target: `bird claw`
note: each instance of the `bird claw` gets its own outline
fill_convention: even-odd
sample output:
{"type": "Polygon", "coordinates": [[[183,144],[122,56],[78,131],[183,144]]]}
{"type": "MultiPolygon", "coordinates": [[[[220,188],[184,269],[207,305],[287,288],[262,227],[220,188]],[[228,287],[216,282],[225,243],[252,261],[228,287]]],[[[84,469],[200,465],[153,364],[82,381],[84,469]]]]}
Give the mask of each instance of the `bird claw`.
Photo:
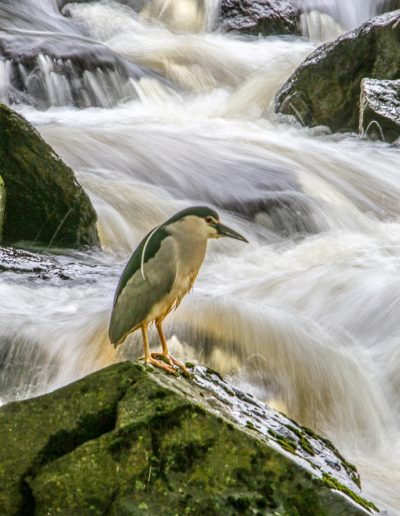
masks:
{"type": "Polygon", "coordinates": [[[162,369],[172,375],[177,376],[177,375],[176,371],[172,365],[169,365],[163,361],[159,360],[158,360],[151,355],[156,355],[152,353],[149,357],[145,357],[145,363],[153,365],[155,367],[162,369]]]}
{"type": "Polygon", "coordinates": [[[176,359],[171,355],[170,354],[166,355],[162,353],[151,353],[151,357],[158,358],[166,362],[172,367],[176,366],[177,367],[182,371],[183,375],[190,378],[191,377],[191,373],[190,372],[184,364],[180,361],[176,359]]]}

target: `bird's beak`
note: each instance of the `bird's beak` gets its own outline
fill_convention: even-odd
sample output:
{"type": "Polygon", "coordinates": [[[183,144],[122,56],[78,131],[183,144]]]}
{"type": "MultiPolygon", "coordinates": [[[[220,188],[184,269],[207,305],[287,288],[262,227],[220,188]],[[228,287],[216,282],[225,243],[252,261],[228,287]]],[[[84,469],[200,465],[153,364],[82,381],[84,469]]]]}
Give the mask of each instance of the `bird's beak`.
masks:
{"type": "Polygon", "coordinates": [[[228,237],[242,241],[248,243],[248,240],[234,230],[220,223],[216,223],[215,227],[217,231],[217,236],[222,237],[228,237]]]}

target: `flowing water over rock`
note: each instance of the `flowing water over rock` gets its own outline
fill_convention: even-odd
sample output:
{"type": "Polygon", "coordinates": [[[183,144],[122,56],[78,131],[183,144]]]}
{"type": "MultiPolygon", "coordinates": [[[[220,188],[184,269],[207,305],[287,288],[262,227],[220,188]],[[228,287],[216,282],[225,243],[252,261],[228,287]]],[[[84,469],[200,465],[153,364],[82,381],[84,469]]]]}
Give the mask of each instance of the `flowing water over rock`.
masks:
{"type": "MultiPolygon", "coordinates": [[[[11,53],[0,65],[6,70],[15,65],[23,77],[16,95],[2,95],[11,84],[4,71],[0,75],[0,95],[33,123],[45,139],[75,172],[97,209],[103,252],[50,254],[45,250],[24,254],[5,250],[1,258],[0,306],[1,380],[0,399],[7,401],[46,392],[122,358],[141,356],[139,335],[135,335],[116,353],[107,341],[107,329],[115,287],[125,261],[146,232],[179,209],[192,204],[206,203],[217,207],[223,219],[251,240],[248,246],[230,241],[210,242],[207,259],[192,292],[165,325],[176,353],[219,369],[234,383],[326,436],[359,467],[365,495],[393,514],[400,514],[400,420],[400,379],[400,207],[399,151],[381,143],[368,143],[354,136],[330,135],[322,128],[300,129],[276,118],[273,109],[275,93],[300,62],[318,46],[316,42],[294,37],[248,38],[216,31],[217,1],[127,2],[136,10],[112,1],[65,5],[62,17],[54,1],[23,1],[14,7],[15,2],[2,2],[1,29],[22,53],[31,50],[32,36],[42,45],[38,59],[48,67],[33,66],[44,86],[37,98],[11,53]],[[46,55],[45,41],[76,39],[82,44],[82,60],[46,55]],[[107,53],[111,60],[113,81],[92,64],[107,53]],[[140,77],[124,77],[116,62],[140,70],[140,77]],[[61,93],[76,88],[89,101],[79,102],[61,93]],[[66,70],[75,70],[81,65],[78,79],[66,70]],[[52,102],[51,91],[61,95],[52,102]]],[[[358,13],[359,2],[346,2],[348,14],[333,19],[349,29],[374,12],[358,13]]]]}

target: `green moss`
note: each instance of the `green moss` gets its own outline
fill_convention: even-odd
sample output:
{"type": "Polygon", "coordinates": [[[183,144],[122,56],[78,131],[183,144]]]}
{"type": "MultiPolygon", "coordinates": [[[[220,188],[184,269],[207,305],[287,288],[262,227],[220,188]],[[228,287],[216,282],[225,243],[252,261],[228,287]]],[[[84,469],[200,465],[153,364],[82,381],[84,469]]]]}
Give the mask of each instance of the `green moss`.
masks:
{"type": "Polygon", "coordinates": [[[291,425],[289,425],[286,427],[298,437],[301,448],[309,454],[314,456],[315,455],[315,451],[312,446],[309,440],[305,437],[304,433],[299,429],[301,428],[297,428],[291,425]]]}
{"type": "MultiPolygon", "coordinates": [[[[34,505],[36,514],[107,514],[114,516],[145,513],[169,516],[206,514],[234,516],[238,514],[269,514],[299,516],[310,514],[321,516],[362,515],[361,509],[331,490],[331,486],[314,477],[287,454],[280,453],[252,428],[252,432],[245,431],[228,419],[229,408],[221,409],[217,416],[210,391],[204,391],[207,395],[201,405],[197,404],[201,387],[183,379],[177,380],[166,374],[149,372],[141,366],[117,364],[51,394],[21,403],[7,405],[0,409],[0,425],[4,430],[0,448],[0,514],[23,514],[34,505]],[[22,484],[26,486],[24,493],[19,489],[22,484]]],[[[295,454],[296,443],[270,429],[270,436],[286,450],[295,454]]]]}
{"type": "Polygon", "coordinates": [[[208,374],[212,374],[217,376],[222,382],[223,380],[223,378],[221,374],[217,371],[209,367],[207,367],[206,370],[208,374]]]}
{"type": "Polygon", "coordinates": [[[268,433],[274,438],[276,442],[278,442],[281,446],[283,448],[287,451],[294,454],[296,453],[297,446],[296,442],[291,439],[287,438],[271,429],[268,429],[268,433]]]}
{"type": "Polygon", "coordinates": [[[301,429],[307,434],[315,439],[322,441],[328,449],[329,448],[340,460],[342,465],[355,484],[361,489],[361,484],[359,475],[357,470],[355,466],[344,458],[343,456],[330,440],[317,434],[312,430],[306,427],[301,426],[301,429]]]}
{"type": "Polygon", "coordinates": [[[346,486],[341,483],[334,477],[327,473],[323,473],[322,479],[325,484],[334,489],[338,490],[342,492],[348,496],[358,504],[368,510],[373,510],[379,512],[379,510],[375,504],[363,498],[350,489],[346,486]]]}

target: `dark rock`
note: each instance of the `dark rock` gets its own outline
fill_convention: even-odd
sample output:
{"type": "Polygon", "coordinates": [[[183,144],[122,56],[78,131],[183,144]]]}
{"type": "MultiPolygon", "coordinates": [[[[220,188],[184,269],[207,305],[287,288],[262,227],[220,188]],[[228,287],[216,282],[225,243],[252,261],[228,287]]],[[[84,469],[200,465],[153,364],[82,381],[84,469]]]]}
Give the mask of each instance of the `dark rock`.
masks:
{"type": "Polygon", "coordinates": [[[297,11],[289,1],[285,0],[222,0],[221,5],[221,19],[222,27],[228,31],[236,31],[247,34],[260,34],[264,35],[279,34],[293,34],[298,33],[297,20],[297,11]]]}
{"type": "Polygon", "coordinates": [[[317,233],[319,229],[315,215],[309,202],[309,198],[299,190],[291,191],[273,191],[269,193],[265,193],[262,197],[255,199],[226,202],[221,205],[225,210],[240,214],[253,222],[255,220],[269,229],[283,236],[291,236],[297,234],[317,233]]]}
{"type": "Polygon", "coordinates": [[[276,99],[276,111],[295,116],[301,124],[311,126],[324,125],[335,131],[358,131],[359,121],[360,81],[365,77],[384,79],[396,79],[400,77],[400,10],[371,19],[354,31],[342,36],[333,42],[321,46],[306,59],[278,92],[276,99]]]}
{"type": "Polygon", "coordinates": [[[98,245],[99,241],[96,226],[96,214],[88,197],[81,186],[77,183],[73,171],[63,163],[50,146],[46,144],[35,129],[21,116],[4,105],[0,105],[0,168],[7,192],[5,213],[4,240],[10,243],[22,241],[56,247],[79,247],[89,245],[98,245]]]}
{"type": "Polygon", "coordinates": [[[359,131],[365,136],[370,136],[392,143],[400,136],[400,80],[384,80],[364,79],[361,83],[360,112],[360,120],[359,131]]]}
{"type": "Polygon", "coordinates": [[[6,196],[4,182],[0,174],[0,242],[2,241],[3,235],[3,231],[5,212],[5,206],[6,196]]]}
{"type": "Polygon", "coordinates": [[[143,366],[127,362],[114,365],[50,394],[26,401],[10,403],[0,409],[2,436],[0,443],[0,511],[3,516],[32,513],[34,507],[35,514],[135,515],[140,513],[172,515],[179,514],[280,514],[357,515],[374,513],[374,506],[360,497],[356,469],[343,459],[332,444],[227,384],[214,372],[196,366],[192,379],[176,378],[143,366]]]}

